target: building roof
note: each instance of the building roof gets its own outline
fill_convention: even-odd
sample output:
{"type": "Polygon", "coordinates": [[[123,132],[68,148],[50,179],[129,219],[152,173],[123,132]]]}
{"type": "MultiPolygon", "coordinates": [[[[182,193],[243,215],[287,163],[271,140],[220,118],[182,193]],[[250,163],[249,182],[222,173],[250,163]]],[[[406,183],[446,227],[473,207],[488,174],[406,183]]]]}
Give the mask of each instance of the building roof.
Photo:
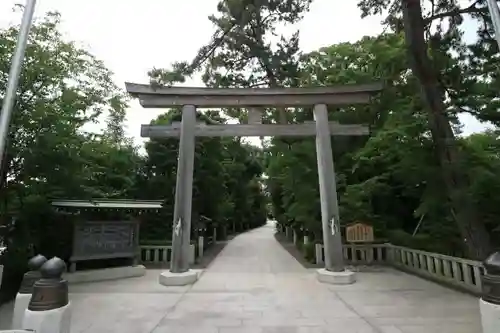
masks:
{"type": "Polygon", "coordinates": [[[60,199],[58,200],[53,200],[51,204],[55,207],[64,208],[62,207],[71,208],[103,208],[126,209],[160,209],[162,206],[163,200],[137,200],[129,199],[131,200],[119,199],[101,199],[79,200],[68,200],[60,199]]]}

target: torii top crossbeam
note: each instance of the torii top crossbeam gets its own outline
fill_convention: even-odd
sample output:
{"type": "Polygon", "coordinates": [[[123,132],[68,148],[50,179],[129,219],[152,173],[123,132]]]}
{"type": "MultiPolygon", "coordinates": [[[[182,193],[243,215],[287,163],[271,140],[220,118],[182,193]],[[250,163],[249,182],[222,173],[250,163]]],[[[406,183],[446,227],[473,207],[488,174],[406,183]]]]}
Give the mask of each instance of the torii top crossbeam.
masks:
{"type": "Polygon", "coordinates": [[[145,84],[139,84],[126,82],[126,90],[133,96],[138,98],[142,106],[146,108],[161,108],[176,107],[184,105],[192,105],[203,108],[210,107],[227,107],[266,106],[289,107],[309,106],[317,104],[336,105],[363,104],[368,103],[372,95],[382,90],[382,83],[376,83],[357,85],[345,85],[333,87],[283,88],[205,88],[183,87],[155,87],[145,84]]]}

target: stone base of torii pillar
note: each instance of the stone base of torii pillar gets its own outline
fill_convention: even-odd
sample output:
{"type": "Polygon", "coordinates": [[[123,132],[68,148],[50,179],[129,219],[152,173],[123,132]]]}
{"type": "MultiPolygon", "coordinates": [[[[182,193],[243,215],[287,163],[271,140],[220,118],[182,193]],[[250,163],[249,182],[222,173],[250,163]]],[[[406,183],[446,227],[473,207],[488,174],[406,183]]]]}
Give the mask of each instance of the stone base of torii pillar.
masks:
{"type": "Polygon", "coordinates": [[[198,280],[200,273],[201,275],[201,270],[197,270],[189,269],[188,271],[181,273],[173,273],[169,271],[165,271],[160,274],[159,279],[159,284],[166,286],[183,286],[193,284],[198,280]]]}
{"type": "Polygon", "coordinates": [[[339,272],[335,272],[329,271],[324,268],[321,268],[316,271],[317,278],[319,282],[330,284],[344,285],[349,284],[353,284],[356,280],[356,276],[354,272],[346,270],[339,272]]]}

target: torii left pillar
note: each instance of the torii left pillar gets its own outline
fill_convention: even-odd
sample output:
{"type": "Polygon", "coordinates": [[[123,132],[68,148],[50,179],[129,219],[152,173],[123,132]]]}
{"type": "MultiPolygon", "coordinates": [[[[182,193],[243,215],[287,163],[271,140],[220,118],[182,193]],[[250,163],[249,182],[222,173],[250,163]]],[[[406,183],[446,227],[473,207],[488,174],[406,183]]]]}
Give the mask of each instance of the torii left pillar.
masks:
{"type": "Polygon", "coordinates": [[[196,109],[195,105],[185,105],[182,109],[182,117],[180,135],[176,184],[175,204],[174,208],[172,244],[171,265],[170,270],[161,273],[159,279],[160,284],[168,286],[193,284],[198,279],[198,272],[189,269],[189,260],[191,229],[192,192],[194,165],[195,143],[196,109]]]}
{"type": "Polygon", "coordinates": [[[320,282],[335,284],[351,284],[355,282],[355,273],[345,269],[344,265],[342,241],[340,229],[339,212],[334,166],[331,142],[331,134],[329,128],[327,106],[323,104],[314,105],[314,117],[316,125],[316,147],[319,183],[321,208],[323,239],[323,244],[325,256],[325,268],[317,270],[317,277],[320,282]]]}

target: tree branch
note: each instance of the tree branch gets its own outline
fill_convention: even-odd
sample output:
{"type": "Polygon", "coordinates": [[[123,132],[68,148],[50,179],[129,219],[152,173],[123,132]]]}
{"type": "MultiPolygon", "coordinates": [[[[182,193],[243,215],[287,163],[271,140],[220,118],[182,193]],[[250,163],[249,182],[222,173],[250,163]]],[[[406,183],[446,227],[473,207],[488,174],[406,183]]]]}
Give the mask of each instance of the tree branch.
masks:
{"type": "Polygon", "coordinates": [[[236,25],[233,21],[230,27],[223,30],[215,31],[212,42],[206,46],[206,49],[202,48],[198,51],[198,53],[192,61],[189,66],[190,71],[194,72],[200,68],[206,60],[210,58],[222,43],[224,39],[232,30],[236,25]],[[216,35],[219,34],[219,36],[216,35]]]}
{"type": "Polygon", "coordinates": [[[477,8],[476,5],[477,5],[479,1],[476,1],[470,6],[466,8],[461,9],[457,9],[432,15],[431,16],[424,19],[424,25],[427,25],[438,19],[442,19],[447,17],[451,17],[458,16],[464,14],[474,14],[472,13],[483,14],[488,13],[488,9],[486,7],[482,8],[477,8]]]}

